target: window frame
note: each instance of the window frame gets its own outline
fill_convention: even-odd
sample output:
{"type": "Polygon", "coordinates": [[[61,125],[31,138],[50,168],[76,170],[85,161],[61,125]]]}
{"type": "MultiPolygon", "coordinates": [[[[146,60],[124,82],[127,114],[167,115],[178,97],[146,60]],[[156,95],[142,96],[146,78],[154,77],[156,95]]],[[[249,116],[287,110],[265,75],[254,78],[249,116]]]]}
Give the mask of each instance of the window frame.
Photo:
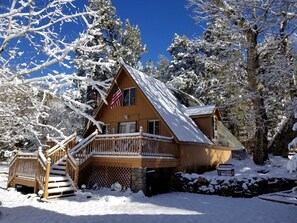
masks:
{"type": "Polygon", "coordinates": [[[135,120],[134,122],[132,121],[130,122],[120,122],[118,125],[118,133],[121,134],[126,134],[133,133],[137,132],[137,123],[135,120]],[[134,132],[128,131],[130,132],[124,132],[124,133],[120,130],[122,130],[121,125],[124,125],[122,124],[128,125],[129,123],[129,130],[131,130],[130,126],[132,125],[130,124],[134,124],[135,126],[135,131],[134,132]]]}
{"type": "Polygon", "coordinates": [[[154,120],[149,120],[148,123],[147,128],[147,132],[150,134],[158,135],[160,135],[161,129],[161,124],[160,120],[156,120],[158,119],[154,120]],[[153,123],[153,133],[151,132],[150,131],[150,123],[153,123]],[[157,134],[156,133],[156,123],[158,123],[158,130],[157,134]]]}
{"type": "Polygon", "coordinates": [[[136,103],[136,87],[129,87],[131,88],[127,88],[123,89],[123,93],[122,104],[123,108],[125,106],[129,106],[137,104],[136,103]],[[131,90],[134,89],[134,100],[132,104],[131,101],[132,101],[131,98],[132,98],[131,95],[131,90]],[[125,97],[127,90],[128,92],[128,101],[126,104],[125,100],[125,97]]]}

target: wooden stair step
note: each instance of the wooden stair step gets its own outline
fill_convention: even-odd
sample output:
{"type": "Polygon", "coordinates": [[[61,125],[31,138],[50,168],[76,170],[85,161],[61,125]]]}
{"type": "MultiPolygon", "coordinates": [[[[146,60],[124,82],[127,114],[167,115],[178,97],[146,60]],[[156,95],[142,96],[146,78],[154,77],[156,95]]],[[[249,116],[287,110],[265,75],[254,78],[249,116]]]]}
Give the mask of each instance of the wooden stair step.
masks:
{"type": "Polygon", "coordinates": [[[74,192],[75,188],[74,190],[74,187],[70,186],[71,187],[64,187],[56,188],[52,188],[48,189],[48,192],[49,194],[54,193],[59,193],[70,192],[74,192]]]}
{"type": "Polygon", "coordinates": [[[71,182],[69,181],[60,181],[58,182],[50,182],[48,185],[49,188],[51,188],[64,187],[71,186],[71,182]]]}
{"type": "Polygon", "coordinates": [[[66,181],[68,181],[68,178],[66,176],[56,175],[50,175],[49,180],[49,182],[66,181]]]}
{"type": "Polygon", "coordinates": [[[53,195],[49,195],[48,198],[49,199],[61,198],[64,197],[75,196],[75,194],[73,193],[63,193],[65,194],[61,193],[63,194],[53,195]]]}
{"type": "Polygon", "coordinates": [[[56,166],[52,166],[51,170],[66,170],[66,166],[54,165],[56,166]]]}
{"type": "Polygon", "coordinates": [[[50,173],[52,174],[61,175],[65,175],[65,171],[59,170],[51,170],[50,173]]]}

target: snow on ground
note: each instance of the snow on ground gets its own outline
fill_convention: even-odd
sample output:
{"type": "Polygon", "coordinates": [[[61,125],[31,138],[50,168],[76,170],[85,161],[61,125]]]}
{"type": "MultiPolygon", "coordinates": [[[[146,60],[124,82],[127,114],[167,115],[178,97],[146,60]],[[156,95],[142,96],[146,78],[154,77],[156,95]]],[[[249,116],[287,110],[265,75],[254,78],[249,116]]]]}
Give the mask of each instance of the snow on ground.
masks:
{"type": "MultiPolygon", "coordinates": [[[[34,194],[30,194],[24,195],[11,188],[6,190],[7,173],[6,175],[7,167],[3,162],[0,166],[0,223],[8,223],[63,222],[71,223],[72,222],[83,223],[94,222],[98,223],[119,222],[135,222],[139,223],[148,222],[161,223],[172,222],[226,223],[236,222],[247,223],[267,222],[272,223],[291,223],[296,222],[297,216],[297,206],[261,200],[258,198],[234,198],[211,195],[203,195],[188,193],[175,192],[153,196],[154,197],[146,197],[141,193],[133,193],[129,191],[123,192],[117,192],[106,189],[85,192],[79,191],[76,196],[60,199],[51,200],[48,202],[40,202],[38,197],[34,194]]],[[[260,168],[270,168],[270,174],[277,174],[288,175],[280,166],[284,165],[280,159],[260,168]]],[[[242,165],[237,174],[248,175],[257,173],[257,166],[246,167],[248,161],[236,164],[237,168],[242,165]]]]}
{"type": "MultiPolygon", "coordinates": [[[[288,159],[283,158],[279,156],[269,156],[269,160],[267,161],[266,161],[265,165],[261,166],[254,164],[253,160],[249,158],[247,158],[243,160],[232,159],[227,162],[233,164],[235,168],[235,175],[236,177],[247,178],[251,178],[256,176],[269,177],[277,177],[281,178],[282,177],[286,178],[295,179],[297,180],[297,173],[290,174],[287,170],[286,166],[287,168],[288,159]]],[[[217,171],[210,171],[212,172],[208,172],[203,176],[216,177],[217,177],[217,171]]]]}

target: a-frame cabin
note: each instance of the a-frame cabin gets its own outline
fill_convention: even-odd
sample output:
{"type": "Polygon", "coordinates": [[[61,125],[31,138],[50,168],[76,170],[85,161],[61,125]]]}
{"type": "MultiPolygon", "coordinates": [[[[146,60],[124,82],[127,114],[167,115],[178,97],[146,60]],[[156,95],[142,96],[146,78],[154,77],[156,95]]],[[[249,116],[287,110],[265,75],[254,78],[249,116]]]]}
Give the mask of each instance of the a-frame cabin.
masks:
{"type": "MultiPolygon", "coordinates": [[[[219,140],[220,125],[221,115],[218,109],[214,105],[186,107],[178,100],[170,89],[162,82],[127,65],[122,65],[115,77],[107,96],[108,105],[102,101],[99,105],[95,113],[95,119],[105,123],[98,138],[116,138],[120,137],[123,141],[128,140],[120,146],[121,150],[114,146],[100,156],[98,155],[92,161],[91,166],[96,171],[89,171],[95,175],[103,169],[112,175],[105,167],[119,167],[116,173],[120,173],[120,168],[122,167],[124,171],[131,173],[131,180],[126,186],[131,186],[132,190],[136,191],[140,189],[146,192],[152,183],[156,188],[159,184],[163,184],[170,181],[171,174],[177,171],[201,171],[216,167],[217,164],[226,162],[239,148],[242,149],[241,145],[234,137],[232,147],[218,145],[218,142],[226,141],[226,139],[219,140]],[[111,104],[113,97],[120,88],[122,96],[120,106],[111,108],[111,104]],[[137,137],[136,142],[128,141],[133,134],[137,137]],[[139,147],[141,137],[141,151],[139,147]],[[129,170],[124,170],[128,166],[129,170]],[[141,178],[143,182],[138,182],[141,178]]],[[[85,131],[85,138],[97,129],[95,125],[89,125],[85,131]]],[[[100,177],[93,176],[92,179],[100,177]]]]}
{"type": "MultiPolygon", "coordinates": [[[[37,190],[43,189],[48,194],[48,177],[58,174],[57,170],[71,182],[71,188],[77,188],[84,184],[89,188],[96,187],[108,187],[117,182],[126,188],[131,188],[133,192],[141,190],[147,194],[167,190],[176,171],[201,171],[216,167],[219,163],[223,163],[230,159],[235,152],[243,149],[240,143],[234,138],[220,139],[221,124],[219,125],[221,117],[219,110],[214,106],[200,106],[188,107],[184,106],[164,83],[129,66],[122,65],[115,77],[108,92],[106,100],[108,104],[101,102],[95,113],[95,119],[103,123],[100,133],[94,124],[90,124],[86,127],[83,140],[70,147],[66,144],[48,151],[44,157],[39,150],[36,158],[40,171],[35,172],[45,174],[44,178],[37,175],[31,184],[37,190]],[[46,158],[50,159],[52,164],[49,171],[45,166],[46,158]],[[219,145],[223,140],[225,146],[219,145]]],[[[13,173],[18,172],[17,158],[11,164],[8,186],[15,186],[16,182],[20,182],[19,177],[13,173]]],[[[59,189],[51,189],[59,194],[59,189]]]]}

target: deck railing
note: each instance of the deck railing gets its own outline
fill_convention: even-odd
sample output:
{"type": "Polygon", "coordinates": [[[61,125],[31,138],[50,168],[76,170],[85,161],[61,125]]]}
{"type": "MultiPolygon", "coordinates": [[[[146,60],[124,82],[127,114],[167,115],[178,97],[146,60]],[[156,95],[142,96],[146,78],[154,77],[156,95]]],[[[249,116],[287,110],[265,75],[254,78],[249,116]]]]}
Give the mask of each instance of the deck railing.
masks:
{"type": "Polygon", "coordinates": [[[140,132],[137,133],[119,134],[93,135],[90,139],[85,141],[85,143],[75,149],[71,149],[71,155],[74,159],[78,159],[80,165],[90,157],[94,155],[122,156],[147,156],[170,157],[178,157],[178,150],[177,146],[173,141],[173,137],[169,137],[161,136],[140,132]]]}
{"type": "MultiPolygon", "coordinates": [[[[68,149],[74,147],[76,140],[76,133],[67,138],[57,145],[46,151],[46,157],[42,152],[41,147],[37,153],[22,153],[20,152],[15,155],[11,161],[9,166],[9,170],[7,186],[14,186],[14,179],[17,177],[22,178],[26,178],[35,181],[34,191],[37,192],[38,189],[42,189],[44,192],[44,198],[48,198],[48,186],[51,164],[51,163],[55,163],[64,157],[67,153],[68,149]]],[[[69,165],[68,171],[71,172],[71,165],[69,165]]]]}
{"type": "Polygon", "coordinates": [[[39,188],[45,191],[44,197],[47,198],[47,187],[49,175],[50,165],[50,158],[47,161],[40,148],[37,153],[20,153],[22,152],[17,153],[10,163],[9,168],[7,187],[14,186],[14,179],[17,177],[30,179],[31,181],[35,181],[36,185],[34,186],[34,190],[36,193],[39,188]]]}
{"type": "Polygon", "coordinates": [[[7,185],[10,186],[14,180],[15,176],[19,176],[27,178],[35,178],[36,168],[37,162],[37,154],[35,153],[24,153],[18,152],[15,156],[10,163],[9,168],[8,180],[7,185]]]}

